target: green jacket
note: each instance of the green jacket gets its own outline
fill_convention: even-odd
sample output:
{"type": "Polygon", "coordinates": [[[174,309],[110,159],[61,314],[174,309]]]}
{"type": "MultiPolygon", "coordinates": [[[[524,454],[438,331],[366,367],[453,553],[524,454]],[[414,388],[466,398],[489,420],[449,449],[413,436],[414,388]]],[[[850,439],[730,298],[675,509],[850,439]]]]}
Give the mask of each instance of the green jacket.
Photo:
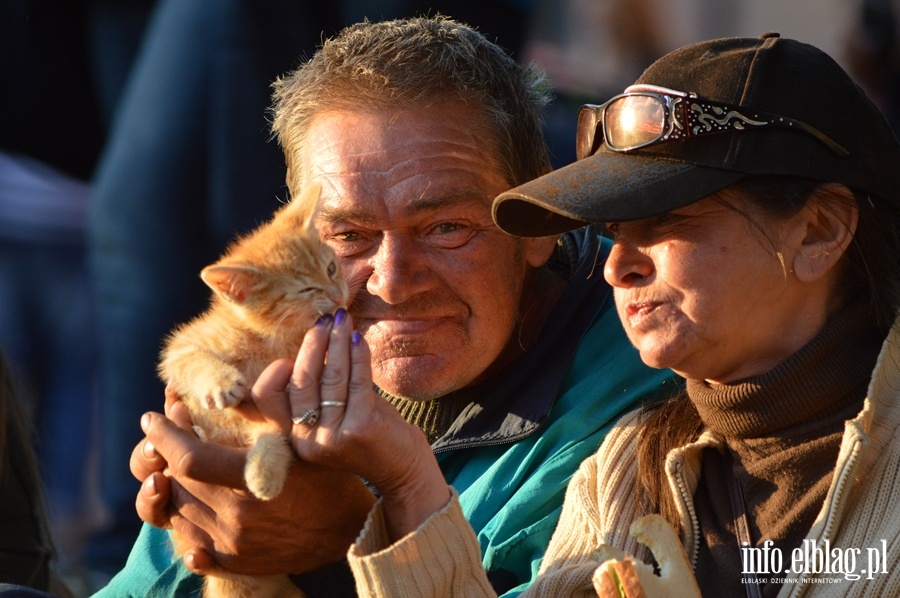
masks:
{"type": "MultiPolygon", "coordinates": [[[[558,519],[568,481],[584,459],[593,454],[617,419],[641,402],[676,392],[676,377],[667,370],[653,370],[644,365],[626,337],[617,316],[610,287],[603,281],[602,269],[610,244],[589,227],[564,235],[550,265],[568,280],[567,288],[547,320],[539,340],[501,374],[479,387],[476,401],[466,408],[447,434],[432,445],[448,483],[458,490],[463,511],[477,534],[491,583],[500,594],[513,597],[529,585],[535,576],[558,519]]],[[[167,542],[167,532],[145,525],[123,570],[96,597],[140,597],[186,596],[200,587],[200,580],[188,572],[179,559],[173,561],[167,542]]],[[[320,595],[304,575],[295,578],[310,598],[320,595]]],[[[334,584],[334,570],[329,570],[329,583],[334,584]]]]}

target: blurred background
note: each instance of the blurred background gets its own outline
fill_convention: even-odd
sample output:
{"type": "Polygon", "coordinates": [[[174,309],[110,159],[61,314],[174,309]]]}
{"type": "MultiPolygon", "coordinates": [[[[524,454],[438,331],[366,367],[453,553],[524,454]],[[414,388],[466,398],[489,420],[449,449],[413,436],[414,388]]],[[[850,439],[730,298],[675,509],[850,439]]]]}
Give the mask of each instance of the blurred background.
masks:
{"type": "MultiPolygon", "coordinates": [[[[474,26],[523,62],[534,62],[545,70],[556,97],[546,112],[546,132],[555,167],[574,160],[574,120],[580,103],[600,103],[629,85],[656,57],[692,41],[734,35],[754,36],[771,31],[814,44],[832,55],[863,86],[896,128],[900,111],[900,0],[340,0],[327,3],[293,0],[0,0],[0,348],[8,358],[14,383],[9,394],[19,411],[0,410],[0,471],[0,505],[19,497],[37,523],[44,521],[57,554],[55,568],[74,596],[88,596],[123,565],[140,523],[133,508],[138,485],[128,470],[130,452],[141,436],[138,420],[142,412],[163,408],[163,388],[154,371],[164,334],[206,307],[207,293],[197,274],[236,235],[265,220],[286,195],[282,154],[269,135],[266,113],[272,81],[312,54],[323,38],[354,22],[440,12],[474,26]],[[36,484],[13,474],[31,451],[37,456],[36,484]],[[27,432],[17,445],[1,432],[16,423],[27,432]]],[[[24,550],[21,532],[1,522],[17,515],[0,515],[0,581],[28,582],[33,576],[2,556],[24,550]]]]}

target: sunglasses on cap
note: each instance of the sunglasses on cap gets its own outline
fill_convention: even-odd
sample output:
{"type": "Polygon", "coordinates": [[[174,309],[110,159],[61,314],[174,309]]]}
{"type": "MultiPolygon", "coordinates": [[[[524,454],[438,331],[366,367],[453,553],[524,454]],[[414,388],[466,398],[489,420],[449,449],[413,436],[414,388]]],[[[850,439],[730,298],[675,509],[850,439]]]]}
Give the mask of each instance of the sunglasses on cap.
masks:
{"type": "Polygon", "coordinates": [[[578,114],[576,141],[576,156],[579,160],[594,154],[604,142],[609,150],[624,152],[660,143],[711,134],[741,131],[752,128],[773,127],[798,130],[813,136],[837,156],[849,156],[847,150],[816,128],[797,120],[769,113],[699,98],[694,94],[653,86],[633,86],[601,105],[588,104],[581,107],[578,114]]]}

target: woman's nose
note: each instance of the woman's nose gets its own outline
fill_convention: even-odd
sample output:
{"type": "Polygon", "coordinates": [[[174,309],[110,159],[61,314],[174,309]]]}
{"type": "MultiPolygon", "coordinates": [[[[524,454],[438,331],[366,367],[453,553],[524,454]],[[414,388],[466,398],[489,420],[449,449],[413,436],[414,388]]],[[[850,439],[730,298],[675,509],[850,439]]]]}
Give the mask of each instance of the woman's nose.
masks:
{"type": "Polygon", "coordinates": [[[654,272],[654,265],[651,257],[634,246],[618,238],[612,248],[604,266],[604,278],[612,287],[626,288],[630,287],[642,280],[647,278],[654,272]]]}

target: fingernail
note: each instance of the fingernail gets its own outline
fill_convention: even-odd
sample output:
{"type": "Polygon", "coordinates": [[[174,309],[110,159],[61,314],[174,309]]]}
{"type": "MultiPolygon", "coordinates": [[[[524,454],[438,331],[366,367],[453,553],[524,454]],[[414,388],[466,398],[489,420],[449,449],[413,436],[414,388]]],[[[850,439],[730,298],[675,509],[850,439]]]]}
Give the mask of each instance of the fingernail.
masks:
{"type": "Polygon", "coordinates": [[[360,343],[362,339],[362,335],[357,331],[353,331],[352,335],[351,336],[351,344],[354,346],[358,346],[360,343]]]}
{"type": "Polygon", "coordinates": [[[146,413],[142,415],[140,422],[141,429],[145,432],[147,432],[150,423],[151,417],[149,413],[146,413]]]}
{"type": "Polygon", "coordinates": [[[192,552],[188,552],[183,556],[185,566],[190,570],[195,570],[196,566],[194,555],[192,552]]]}
{"type": "Polygon", "coordinates": [[[315,326],[325,326],[332,321],[332,314],[325,314],[318,318],[315,323],[315,326]]]}
{"type": "Polygon", "coordinates": [[[143,456],[149,459],[155,458],[157,454],[154,445],[148,440],[146,440],[143,445],[141,451],[143,456]]]}
{"type": "Polygon", "coordinates": [[[149,497],[155,497],[158,493],[156,488],[154,475],[150,475],[143,483],[143,491],[145,495],[149,497]]]}
{"type": "Polygon", "coordinates": [[[346,318],[347,313],[344,308],[340,308],[335,312],[334,319],[335,324],[341,324],[346,318]]]}

